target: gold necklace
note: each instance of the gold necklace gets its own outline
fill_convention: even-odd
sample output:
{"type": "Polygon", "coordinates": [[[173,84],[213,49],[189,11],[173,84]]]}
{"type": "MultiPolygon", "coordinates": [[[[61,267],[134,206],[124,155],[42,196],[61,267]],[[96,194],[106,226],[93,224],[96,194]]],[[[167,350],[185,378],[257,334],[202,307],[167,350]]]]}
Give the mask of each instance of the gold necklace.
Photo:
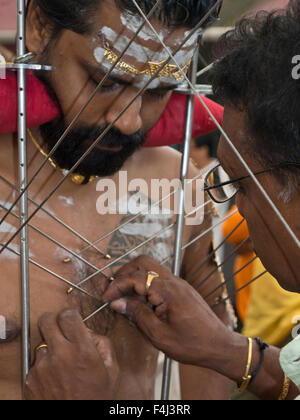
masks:
{"type": "MultiPolygon", "coordinates": [[[[30,129],[26,129],[33,143],[41,154],[48,159],[48,161],[50,164],[55,170],[59,170],[64,175],[65,175],[67,171],[62,169],[56,164],[52,158],[48,158],[48,155],[47,154],[39,144],[37,140],[33,135],[30,129]]],[[[71,181],[77,185],[85,185],[91,183],[95,180],[96,176],[85,176],[78,174],[70,174],[69,176],[71,181]]]]}

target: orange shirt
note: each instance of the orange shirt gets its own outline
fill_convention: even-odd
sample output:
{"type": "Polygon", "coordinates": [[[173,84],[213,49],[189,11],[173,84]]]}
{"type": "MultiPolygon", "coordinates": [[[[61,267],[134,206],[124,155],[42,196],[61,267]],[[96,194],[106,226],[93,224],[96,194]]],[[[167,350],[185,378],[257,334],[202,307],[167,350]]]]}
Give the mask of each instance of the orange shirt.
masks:
{"type": "MultiPolygon", "coordinates": [[[[236,298],[236,303],[238,314],[242,322],[245,321],[250,301],[251,293],[251,287],[247,287],[239,292],[236,298]]],[[[237,290],[253,279],[255,261],[251,263],[235,276],[235,283],[237,290]]],[[[231,245],[237,246],[249,237],[248,227],[246,221],[244,221],[227,240],[231,245]]],[[[238,212],[224,222],[223,229],[224,237],[228,236],[233,230],[243,219],[239,212],[238,212]]],[[[250,252],[245,254],[237,256],[234,268],[234,272],[238,271],[256,256],[254,252],[250,252]]],[[[231,213],[238,208],[235,205],[230,211],[231,213]]]]}

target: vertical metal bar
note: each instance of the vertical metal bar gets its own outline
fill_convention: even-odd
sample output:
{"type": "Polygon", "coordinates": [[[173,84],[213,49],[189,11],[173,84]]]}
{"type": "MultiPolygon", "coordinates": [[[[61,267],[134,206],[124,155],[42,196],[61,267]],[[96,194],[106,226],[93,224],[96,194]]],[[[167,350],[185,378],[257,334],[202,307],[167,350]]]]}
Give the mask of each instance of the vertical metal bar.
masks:
{"type": "MultiPolygon", "coordinates": [[[[186,116],[186,125],[184,147],[181,168],[181,183],[182,187],[179,193],[179,208],[178,213],[174,254],[173,272],[175,276],[180,276],[182,257],[182,243],[185,218],[185,181],[187,180],[189,165],[190,151],[190,147],[192,136],[194,105],[195,97],[193,92],[188,96],[186,116]]],[[[165,401],[169,400],[172,365],[172,360],[167,357],[165,359],[163,375],[162,394],[161,399],[165,401]]],[[[197,48],[194,56],[190,74],[191,81],[195,86],[197,79],[199,48],[197,48]]]]}
{"type": "MultiPolygon", "coordinates": [[[[21,276],[22,335],[22,372],[23,388],[30,366],[31,356],[30,333],[30,302],[29,279],[29,266],[28,233],[28,227],[26,224],[20,232],[20,254],[21,276]]],[[[23,192],[27,184],[27,156],[26,121],[26,69],[22,68],[18,70],[18,139],[19,161],[19,186],[20,192],[23,192]]],[[[25,54],[25,0],[17,0],[17,58],[25,54]]],[[[20,227],[24,224],[28,218],[28,196],[26,191],[21,198],[19,207],[20,221],[20,227]]]]}

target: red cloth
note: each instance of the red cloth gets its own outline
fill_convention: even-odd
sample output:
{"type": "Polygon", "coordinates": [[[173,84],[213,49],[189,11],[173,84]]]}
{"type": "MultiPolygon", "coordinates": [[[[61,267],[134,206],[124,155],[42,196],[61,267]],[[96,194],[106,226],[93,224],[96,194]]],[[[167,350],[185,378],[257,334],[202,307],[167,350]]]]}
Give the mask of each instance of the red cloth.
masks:
{"type": "MultiPolygon", "coordinates": [[[[60,112],[49,96],[45,87],[36,77],[31,74],[28,74],[27,79],[27,124],[29,128],[37,126],[50,121],[58,117],[60,112]]],[[[15,132],[17,131],[17,102],[17,78],[15,72],[6,72],[6,79],[0,79],[0,134],[15,132]]]]}
{"type": "MultiPolygon", "coordinates": [[[[157,124],[148,134],[145,147],[153,147],[180,144],[184,139],[187,97],[183,95],[173,94],[161,118],[157,124]]],[[[59,115],[59,110],[49,96],[45,87],[34,75],[28,73],[27,80],[27,124],[29,128],[38,126],[57,118],[59,115]]],[[[17,78],[15,72],[7,72],[6,79],[0,79],[0,134],[15,132],[17,131],[17,78]]],[[[193,137],[195,138],[215,130],[216,126],[197,97],[195,99],[195,107],[193,131],[193,137]]],[[[205,102],[221,125],[223,116],[223,107],[207,98],[203,97],[205,102]]]]}
{"type": "MultiPolygon", "coordinates": [[[[147,141],[144,147],[151,147],[173,145],[183,142],[185,136],[186,118],[187,96],[178,94],[173,94],[161,118],[153,129],[148,134],[147,141]]],[[[195,97],[195,102],[194,117],[192,137],[196,138],[202,135],[207,134],[213,131],[217,128],[212,119],[198,97],[195,97]]],[[[224,108],[206,97],[201,96],[205,103],[219,123],[222,125],[224,108]]]]}

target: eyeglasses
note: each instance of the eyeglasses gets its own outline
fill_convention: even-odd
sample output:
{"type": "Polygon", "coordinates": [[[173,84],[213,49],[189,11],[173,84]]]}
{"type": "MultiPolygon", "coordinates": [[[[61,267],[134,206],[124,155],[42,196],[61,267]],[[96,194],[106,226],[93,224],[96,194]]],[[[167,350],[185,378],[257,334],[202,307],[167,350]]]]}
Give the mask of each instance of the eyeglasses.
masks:
{"type": "Polygon", "coordinates": [[[216,8],[215,13],[214,11],[213,16],[215,19],[219,19],[220,17],[221,11],[223,7],[223,0],[222,0],[218,6],[216,8]]]}
{"type": "MultiPolygon", "coordinates": [[[[250,175],[234,179],[230,179],[229,175],[225,171],[220,164],[207,173],[205,179],[204,190],[207,191],[213,201],[217,203],[224,203],[234,198],[240,189],[238,183],[246,179],[251,178],[250,175]]],[[[300,166],[300,163],[296,162],[283,162],[266,170],[264,170],[254,173],[255,176],[262,174],[270,172],[277,169],[283,168],[289,166],[300,166]]]]}

